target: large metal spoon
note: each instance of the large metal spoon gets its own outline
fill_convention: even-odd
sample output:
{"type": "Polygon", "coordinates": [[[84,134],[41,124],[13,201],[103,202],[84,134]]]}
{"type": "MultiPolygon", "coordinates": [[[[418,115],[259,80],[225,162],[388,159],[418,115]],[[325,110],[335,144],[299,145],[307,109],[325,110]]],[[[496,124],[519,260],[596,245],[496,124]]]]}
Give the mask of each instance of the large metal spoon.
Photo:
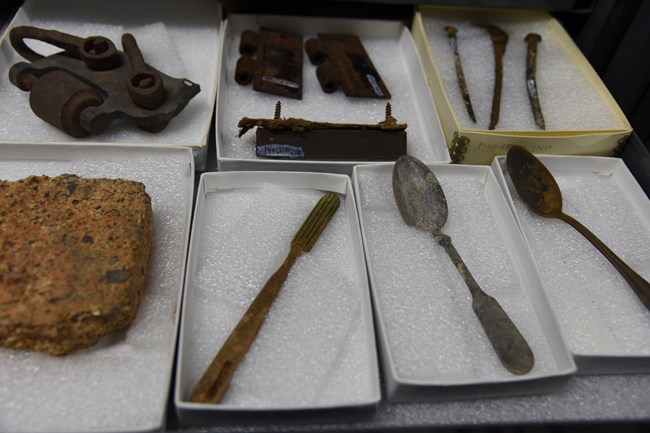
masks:
{"type": "Polygon", "coordinates": [[[446,222],[448,214],[447,203],[443,190],[432,171],[418,159],[409,155],[403,155],[396,161],[393,171],[393,192],[400,213],[406,223],[430,232],[438,244],[444,248],[468,287],[472,296],[472,307],[496,353],[506,369],[515,374],[524,374],[530,371],[534,364],[534,355],[525,339],[496,299],[485,293],[476,282],[451,241],[450,237],[442,232],[442,228],[446,222]]]}
{"type": "Polygon", "coordinates": [[[536,213],[545,217],[557,218],[566,222],[572,226],[588,239],[610,262],[627,281],[646,307],[650,310],[650,284],[631,268],[587,228],[574,218],[564,213],[562,209],[562,195],[558,185],[553,176],[540,160],[521,146],[513,146],[508,151],[506,161],[508,171],[516,190],[523,201],[536,213]]]}

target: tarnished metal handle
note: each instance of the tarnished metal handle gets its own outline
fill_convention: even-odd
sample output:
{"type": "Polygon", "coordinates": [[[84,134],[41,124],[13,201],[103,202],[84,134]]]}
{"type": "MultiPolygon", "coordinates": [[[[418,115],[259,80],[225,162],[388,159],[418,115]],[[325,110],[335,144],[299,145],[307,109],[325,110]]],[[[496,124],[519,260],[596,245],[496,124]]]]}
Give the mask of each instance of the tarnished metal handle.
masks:
{"type": "Polygon", "coordinates": [[[435,241],[443,247],[465,282],[470,291],[472,298],[472,307],[490,342],[504,367],[513,374],[521,375],[529,372],[534,366],[534,355],[526,340],[497,300],[483,291],[472,275],[458,252],[453,245],[449,236],[442,233],[434,234],[435,241]]]}
{"type": "Polygon", "coordinates": [[[577,230],[598,249],[617,270],[623,277],[634,291],[647,309],[650,310],[650,283],[641,276],[628,265],[617,255],[602,241],[580,222],[569,215],[562,213],[557,217],[566,222],[572,226],[577,230]]]}

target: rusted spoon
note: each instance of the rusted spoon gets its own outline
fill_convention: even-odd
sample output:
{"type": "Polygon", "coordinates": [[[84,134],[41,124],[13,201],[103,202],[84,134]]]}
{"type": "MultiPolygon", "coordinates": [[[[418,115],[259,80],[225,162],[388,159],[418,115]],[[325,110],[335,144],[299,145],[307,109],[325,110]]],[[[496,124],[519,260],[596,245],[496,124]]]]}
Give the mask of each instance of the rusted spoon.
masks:
{"type": "Polygon", "coordinates": [[[534,355],[525,339],[496,299],[485,293],[476,282],[451,241],[450,237],[442,232],[442,228],[446,222],[448,214],[447,203],[443,190],[432,171],[418,159],[409,155],[403,155],[396,161],[393,171],[393,192],[400,213],[407,224],[430,232],[438,244],[443,247],[464,280],[472,295],[472,307],[490,342],[505,368],[515,374],[524,374],[530,371],[534,364],[534,355]]]}
{"type": "Polygon", "coordinates": [[[512,146],[508,152],[506,162],[509,174],[520,197],[534,212],[544,217],[557,218],[566,222],[572,226],[582,234],[599,250],[622,275],[638,296],[646,307],[650,310],[650,284],[632,269],[587,228],[572,217],[562,212],[562,194],[553,176],[540,160],[521,146],[512,146]]]}

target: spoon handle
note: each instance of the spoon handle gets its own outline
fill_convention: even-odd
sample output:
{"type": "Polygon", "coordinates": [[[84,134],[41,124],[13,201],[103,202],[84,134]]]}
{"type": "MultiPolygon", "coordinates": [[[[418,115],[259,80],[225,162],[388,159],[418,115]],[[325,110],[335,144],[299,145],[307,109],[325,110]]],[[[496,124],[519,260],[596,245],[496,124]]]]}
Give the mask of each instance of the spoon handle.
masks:
{"type": "Polygon", "coordinates": [[[620,258],[604,243],[586,227],[581,223],[569,215],[562,213],[558,218],[566,222],[575,228],[601,252],[620,273],[632,288],[648,310],[650,310],[650,284],[629,266],[620,258]]]}
{"type": "Polygon", "coordinates": [[[443,247],[467,285],[472,295],[472,307],[501,362],[507,370],[515,374],[525,374],[533,368],[534,362],[534,355],[526,340],[496,299],[483,291],[473,277],[459,254],[453,245],[449,236],[441,233],[433,236],[437,243],[443,247]]]}

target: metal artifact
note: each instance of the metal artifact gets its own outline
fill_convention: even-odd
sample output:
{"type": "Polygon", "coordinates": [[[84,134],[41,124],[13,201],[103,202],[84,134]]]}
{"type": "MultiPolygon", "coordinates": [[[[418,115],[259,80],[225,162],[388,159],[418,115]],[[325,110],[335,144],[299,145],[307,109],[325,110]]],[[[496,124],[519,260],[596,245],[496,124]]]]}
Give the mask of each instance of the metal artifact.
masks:
{"type": "Polygon", "coordinates": [[[30,91],[30,106],[37,116],[71,136],[78,137],[103,133],[113,120],[122,118],[133,122],[137,127],[150,132],[158,132],[164,129],[172,118],[179,114],[194,96],[200,92],[200,86],[184,78],[180,79],[171,77],[146,64],[134,37],[127,33],[122,36],[123,52],[118,51],[110,40],[101,36],[82,38],[57,31],[27,26],[18,26],[10,31],[10,41],[17,53],[32,63],[18,62],[9,69],[9,80],[21,90],[30,91]],[[25,43],[25,39],[37,40],[59,47],[62,51],[46,57],[34,51],[25,43]]]}
{"type": "Polygon", "coordinates": [[[536,124],[538,125],[540,129],[545,129],[545,123],[540,104],[536,79],[537,57],[537,48],[538,44],[541,40],[541,35],[534,33],[529,33],[525,38],[527,45],[526,76],[526,86],[528,95],[536,124]]]}
{"type": "Polygon", "coordinates": [[[630,285],[647,309],[650,309],[650,284],[630,267],[586,227],[577,220],[562,211],[562,196],[560,188],[548,168],[537,158],[527,150],[520,146],[513,146],[508,151],[506,161],[508,172],[517,191],[523,202],[527,204],[532,211],[544,217],[555,218],[562,220],[574,227],[602,253],[630,285]]]}
{"type": "Polygon", "coordinates": [[[235,81],[241,85],[247,85],[252,81],[254,90],[295,99],[301,99],[303,86],[302,73],[303,54],[302,49],[302,36],[280,31],[263,28],[257,33],[250,30],[242,31],[239,49],[241,55],[236,64],[235,81]]]}
{"type": "Polygon", "coordinates": [[[257,295],[213,360],[191,392],[190,401],[194,402],[219,404],[228,388],[234,374],[238,366],[255,340],[275,299],[296,259],[304,252],[310,251],[330,221],[340,204],[340,198],[335,193],[327,193],[317,203],[292,240],[288,255],[280,267],[269,279],[257,295]]]}
{"type": "Polygon", "coordinates": [[[326,93],[333,93],[341,86],[346,96],[376,98],[391,98],[390,93],[367,53],[360,39],[356,35],[326,34],[320,33],[317,37],[308,39],[305,45],[306,52],[312,64],[317,65],[316,74],[322,89],[326,93]]]}
{"type": "Polygon", "coordinates": [[[446,30],[455,59],[455,66],[458,83],[465,106],[472,121],[476,124],[476,119],[470,98],[468,89],[458,49],[458,44],[456,35],[458,30],[452,26],[446,26],[445,29],[446,30]]]}
{"type": "Polygon", "coordinates": [[[495,129],[499,119],[501,98],[503,82],[503,58],[508,40],[508,34],[498,26],[491,24],[486,25],[482,25],[489,33],[493,43],[495,63],[495,80],[490,121],[489,126],[489,130],[495,129]]]}
{"type": "Polygon", "coordinates": [[[386,105],[385,119],[375,124],[354,124],[311,121],[299,118],[281,118],[281,105],[278,100],[273,119],[243,118],[238,123],[240,137],[256,126],[256,153],[258,157],[282,159],[335,160],[393,161],[406,152],[406,123],[398,123],[392,115],[391,104],[386,105]]]}
{"type": "Polygon", "coordinates": [[[447,203],[443,190],[432,171],[418,159],[409,155],[404,155],[397,160],[394,166],[392,183],[395,200],[400,213],[406,223],[431,233],[438,244],[443,247],[468,287],[472,297],[472,307],[490,342],[504,367],[513,374],[525,374],[534,367],[534,355],[526,340],[496,299],[484,292],[475,280],[452,243],[451,238],[441,231],[448,217],[447,203]]]}

